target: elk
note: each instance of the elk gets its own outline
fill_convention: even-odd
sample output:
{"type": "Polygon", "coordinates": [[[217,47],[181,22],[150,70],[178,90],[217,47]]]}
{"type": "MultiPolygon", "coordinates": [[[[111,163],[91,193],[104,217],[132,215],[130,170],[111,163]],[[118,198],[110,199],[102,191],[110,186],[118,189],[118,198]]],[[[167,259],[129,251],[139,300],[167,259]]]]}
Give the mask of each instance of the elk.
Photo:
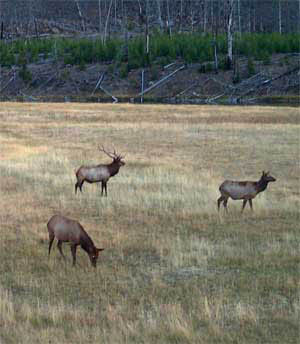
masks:
{"type": "Polygon", "coordinates": [[[263,170],[261,178],[257,181],[236,181],[226,180],[221,184],[219,188],[221,195],[217,201],[218,206],[218,210],[220,209],[220,205],[223,200],[223,205],[227,213],[227,203],[229,197],[235,200],[243,200],[242,211],[242,213],[248,200],[251,210],[253,210],[252,203],[252,199],[254,199],[258,193],[263,192],[267,187],[269,182],[274,182],[277,180],[268,173],[270,172],[264,172],[263,170]]]}
{"type": "Polygon", "coordinates": [[[75,185],[75,193],[76,195],[78,186],[82,193],[82,186],[85,181],[89,183],[101,182],[101,196],[103,196],[103,191],[105,191],[105,196],[107,196],[107,183],[109,179],[114,176],[118,173],[121,166],[125,165],[125,162],[121,160],[125,158],[117,154],[115,149],[113,153],[106,151],[103,147],[99,147],[99,150],[103,152],[114,160],[109,164],[101,164],[94,166],[82,166],[76,171],[76,175],[77,181],[75,185]]]}
{"type": "Polygon", "coordinates": [[[62,250],[62,242],[69,242],[71,245],[71,251],[73,259],[73,267],[76,263],[76,249],[79,244],[83,250],[87,252],[91,263],[93,267],[96,267],[99,252],[104,250],[104,248],[96,248],[92,240],[79,222],[73,220],[61,215],[55,215],[48,221],[47,225],[49,236],[49,244],[48,255],[50,258],[51,247],[55,237],[58,241],[57,246],[60,253],[65,261],[65,257],[62,250]]]}

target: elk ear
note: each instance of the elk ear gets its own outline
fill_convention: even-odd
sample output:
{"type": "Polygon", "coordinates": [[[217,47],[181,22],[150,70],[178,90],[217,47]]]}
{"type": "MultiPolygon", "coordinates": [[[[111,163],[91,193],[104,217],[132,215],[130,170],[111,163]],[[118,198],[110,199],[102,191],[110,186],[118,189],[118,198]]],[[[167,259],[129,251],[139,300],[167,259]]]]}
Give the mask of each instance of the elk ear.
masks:
{"type": "Polygon", "coordinates": [[[270,171],[269,171],[265,173],[265,175],[269,175],[270,171]]]}
{"type": "Polygon", "coordinates": [[[98,253],[104,250],[104,248],[96,248],[97,252],[98,253]]]}
{"type": "Polygon", "coordinates": [[[262,171],[262,175],[264,176],[265,175],[265,171],[262,171]]]}

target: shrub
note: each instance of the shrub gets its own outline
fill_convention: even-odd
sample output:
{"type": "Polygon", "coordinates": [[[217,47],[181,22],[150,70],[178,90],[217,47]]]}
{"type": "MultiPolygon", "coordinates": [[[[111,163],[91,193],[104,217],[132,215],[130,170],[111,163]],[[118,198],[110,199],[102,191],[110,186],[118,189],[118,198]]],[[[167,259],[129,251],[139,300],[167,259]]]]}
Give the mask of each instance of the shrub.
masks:
{"type": "Polygon", "coordinates": [[[197,71],[199,72],[197,73],[205,73],[206,71],[205,64],[204,64],[200,65],[200,66],[197,71]]]}
{"type": "Polygon", "coordinates": [[[214,64],[212,63],[207,63],[205,69],[206,67],[206,72],[210,72],[214,70],[214,64]]]}
{"type": "Polygon", "coordinates": [[[115,69],[115,66],[112,62],[108,67],[108,69],[107,69],[109,73],[113,74],[115,69]]]}
{"type": "Polygon", "coordinates": [[[9,49],[5,47],[2,49],[0,49],[0,65],[4,67],[10,67],[15,64],[15,57],[12,51],[9,49]]]}
{"type": "Polygon", "coordinates": [[[150,79],[153,81],[158,80],[159,76],[159,67],[157,65],[153,65],[153,67],[152,65],[149,71],[150,73],[150,79]]]}
{"type": "Polygon", "coordinates": [[[252,57],[248,57],[247,67],[248,75],[249,77],[255,74],[255,68],[254,63],[252,57]]]}
{"type": "Polygon", "coordinates": [[[28,69],[26,64],[23,64],[19,72],[19,76],[23,79],[23,81],[27,83],[31,81],[32,79],[32,75],[30,71],[28,69]]]}
{"type": "Polygon", "coordinates": [[[264,52],[262,58],[263,64],[266,65],[270,65],[271,63],[271,57],[269,53],[268,52],[264,52]]]}
{"type": "Polygon", "coordinates": [[[17,60],[17,64],[20,66],[23,66],[27,64],[27,61],[26,54],[25,50],[21,49],[19,52],[17,60]]]}
{"type": "Polygon", "coordinates": [[[86,69],[86,65],[84,60],[82,59],[80,62],[78,67],[80,71],[84,71],[86,69]]]}
{"type": "Polygon", "coordinates": [[[120,77],[122,78],[126,78],[128,75],[129,70],[128,69],[128,64],[125,63],[121,65],[120,72],[120,77]]]}

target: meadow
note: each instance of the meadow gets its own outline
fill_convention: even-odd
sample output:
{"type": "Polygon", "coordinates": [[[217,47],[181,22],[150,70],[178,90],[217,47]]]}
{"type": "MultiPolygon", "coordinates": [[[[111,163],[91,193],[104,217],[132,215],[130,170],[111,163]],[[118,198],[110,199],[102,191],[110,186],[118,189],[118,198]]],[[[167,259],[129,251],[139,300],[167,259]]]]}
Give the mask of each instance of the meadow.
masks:
{"type": "Polygon", "coordinates": [[[94,104],[0,103],[0,173],[1,177],[0,220],[0,343],[196,343],[297,343],[299,339],[300,299],[300,240],[299,191],[300,120],[299,107],[246,107],[94,104]],[[91,267],[87,254],[78,247],[77,266],[73,268],[69,244],[62,245],[68,262],[62,260],[55,244],[48,260],[48,235],[46,223],[55,212],[77,219],[90,235],[97,247],[105,247],[99,258],[97,268],[91,267]],[[277,180],[253,200],[254,213],[247,206],[241,215],[242,201],[228,201],[228,215],[223,210],[217,211],[218,186],[226,179],[241,180],[258,180],[263,170],[269,171],[277,180]],[[84,184],[82,193],[74,195],[75,171],[82,164],[95,164],[111,160],[97,149],[100,145],[124,155],[126,164],[108,183],[108,197],[100,197],[100,184],[84,184]]]}

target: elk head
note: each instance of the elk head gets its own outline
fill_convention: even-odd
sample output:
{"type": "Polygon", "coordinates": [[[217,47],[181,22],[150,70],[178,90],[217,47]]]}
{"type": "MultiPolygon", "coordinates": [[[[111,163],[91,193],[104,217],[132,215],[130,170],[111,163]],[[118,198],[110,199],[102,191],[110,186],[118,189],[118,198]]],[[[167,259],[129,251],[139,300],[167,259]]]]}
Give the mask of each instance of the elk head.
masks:
{"type": "Polygon", "coordinates": [[[120,167],[125,165],[125,163],[122,159],[126,158],[116,153],[115,149],[114,148],[114,152],[109,152],[105,150],[103,146],[102,146],[98,148],[100,151],[105,153],[108,156],[113,159],[113,163],[114,163],[120,167]]]}
{"type": "Polygon", "coordinates": [[[274,177],[269,174],[270,173],[269,171],[267,172],[263,171],[262,173],[262,177],[261,178],[266,182],[275,182],[276,180],[274,177]]]}

